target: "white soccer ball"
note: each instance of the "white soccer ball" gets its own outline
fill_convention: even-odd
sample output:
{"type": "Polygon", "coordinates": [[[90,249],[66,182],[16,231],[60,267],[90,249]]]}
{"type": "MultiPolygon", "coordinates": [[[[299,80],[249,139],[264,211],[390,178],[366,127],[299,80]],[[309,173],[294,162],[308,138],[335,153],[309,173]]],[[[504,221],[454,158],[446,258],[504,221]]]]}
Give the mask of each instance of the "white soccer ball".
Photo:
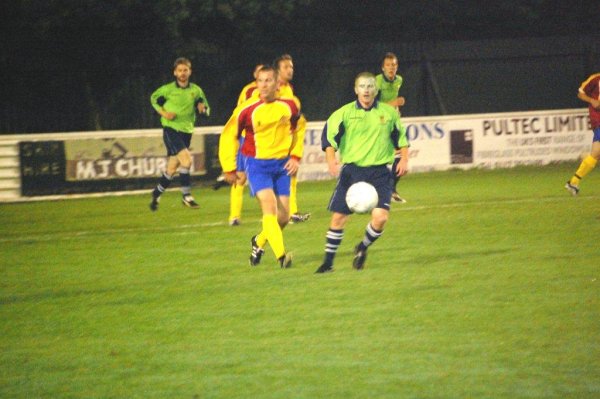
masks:
{"type": "Polygon", "coordinates": [[[375,208],[378,202],[378,195],[376,190],[373,185],[365,182],[357,182],[348,189],[346,196],[346,202],[348,206],[353,212],[361,214],[370,212],[371,210],[375,208]]]}

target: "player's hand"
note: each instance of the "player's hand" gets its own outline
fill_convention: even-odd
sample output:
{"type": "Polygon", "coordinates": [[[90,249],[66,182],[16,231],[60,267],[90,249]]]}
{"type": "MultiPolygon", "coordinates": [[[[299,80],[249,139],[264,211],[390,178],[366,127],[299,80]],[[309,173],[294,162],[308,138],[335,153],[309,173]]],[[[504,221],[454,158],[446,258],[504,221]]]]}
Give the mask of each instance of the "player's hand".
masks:
{"type": "Polygon", "coordinates": [[[296,175],[298,171],[299,167],[299,162],[296,158],[290,157],[288,161],[286,163],[284,167],[287,172],[287,175],[292,176],[296,175]]]}
{"type": "Polygon", "coordinates": [[[336,177],[339,175],[339,170],[340,168],[337,159],[335,159],[331,161],[328,161],[328,170],[331,176],[336,177]]]}
{"type": "Polygon", "coordinates": [[[205,104],[201,103],[198,103],[197,108],[197,109],[200,114],[205,114],[207,109],[205,104]]]}
{"type": "Polygon", "coordinates": [[[591,103],[592,107],[595,109],[600,111],[600,100],[592,100],[591,103]]]}
{"type": "Polygon", "coordinates": [[[408,160],[403,158],[398,162],[398,164],[396,170],[396,175],[400,177],[406,175],[408,172],[408,160]]]}
{"type": "Polygon", "coordinates": [[[395,106],[397,107],[401,107],[405,105],[405,98],[401,96],[400,96],[395,99],[395,106]]]}
{"type": "Polygon", "coordinates": [[[173,112],[169,112],[165,111],[162,116],[166,119],[169,120],[174,120],[176,116],[177,115],[173,112]]]}
{"type": "Polygon", "coordinates": [[[224,178],[226,182],[232,185],[234,185],[236,184],[238,180],[238,176],[235,170],[231,172],[228,172],[224,173],[224,178]]]}
{"type": "Polygon", "coordinates": [[[246,172],[237,171],[236,174],[237,178],[236,185],[243,185],[246,183],[247,177],[245,173],[246,172]]]}

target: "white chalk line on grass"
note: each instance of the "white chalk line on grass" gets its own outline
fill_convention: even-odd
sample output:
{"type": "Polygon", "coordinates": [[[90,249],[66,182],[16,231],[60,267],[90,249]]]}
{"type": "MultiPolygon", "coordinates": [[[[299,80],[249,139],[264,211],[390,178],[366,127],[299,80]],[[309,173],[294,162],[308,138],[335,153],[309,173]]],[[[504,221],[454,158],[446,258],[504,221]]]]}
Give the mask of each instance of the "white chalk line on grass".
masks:
{"type": "MultiPolygon", "coordinates": [[[[164,227],[155,226],[151,227],[141,227],[123,228],[99,230],[89,230],[69,232],[55,232],[15,237],[0,237],[0,243],[12,243],[37,242],[65,240],[106,235],[132,234],[166,232],[170,235],[185,235],[202,234],[201,228],[226,226],[229,227],[227,221],[222,222],[198,223],[164,227]]],[[[470,201],[441,204],[428,205],[392,204],[391,213],[454,208],[504,205],[534,203],[545,203],[561,201],[587,201],[598,200],[600,196],[587,196],[574,198],[567,196],[558,196],[554,197],[511,199],[484,201],[470,201]]],[[[258,224],[261,219],[245,219],[245,223],[249,224],[254,223],[258,224]]]]}
{"type": "Polygon", "coordinates": [[[455,208],[473,206],[499,205],[529,203],[537,203],[544,202],[542,203],[557,202],[557,200],[566,201],[574,201],[595,200],[600,198],[599,196],[589,196],[573,198],[572,196],[557,196],[555,197],[542,197],[515,199],[484,201],[460,202],[444,204],[428,205],[418,205],[414,206],[399,204],[399,206],[392,205],[391,212],[400,211],[407,211],[451,208],[455,208]]]}

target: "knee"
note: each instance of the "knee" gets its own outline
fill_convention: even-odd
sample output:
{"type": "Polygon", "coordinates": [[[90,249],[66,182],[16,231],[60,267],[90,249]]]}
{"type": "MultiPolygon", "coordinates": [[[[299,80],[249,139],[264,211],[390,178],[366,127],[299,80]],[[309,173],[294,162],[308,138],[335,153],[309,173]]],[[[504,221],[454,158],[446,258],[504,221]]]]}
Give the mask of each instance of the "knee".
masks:
{"type": "Polygon", "coordinates": [[[389,218],[389,213],[387,212],[379,212],[376,211],[372,213],[371,224],[376,230],[382,231],[389,218]]]}
{"type": "Polygon", "coordinates": [[[192,163],[191,159],[184,159],[180,161],[180,165],[181,167],[186,169],[190,169],[192,163]]]}
{"type": "Polygon", "coordinates": [[[289,222],[289,213],[287,213],[281,212],[278,216],[278,224],[280,225],[281,229],[285,228],[289,222]]]}
{"type": "Polygon", "coordinates": [[[348,220],[348,215],[343,214],[339,213],[333,213],[332,218],[330,224],[330,228],[338,230],[344,228],[347,220],[348,220]]]}

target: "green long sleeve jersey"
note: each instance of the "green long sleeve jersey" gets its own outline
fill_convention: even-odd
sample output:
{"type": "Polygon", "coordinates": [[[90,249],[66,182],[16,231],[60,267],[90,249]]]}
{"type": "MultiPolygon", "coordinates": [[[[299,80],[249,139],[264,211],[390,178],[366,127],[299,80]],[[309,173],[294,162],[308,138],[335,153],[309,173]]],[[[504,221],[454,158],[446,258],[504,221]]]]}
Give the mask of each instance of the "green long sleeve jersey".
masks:
{"type": "Polygon", "coordinates": [[[162,126],[171,128],[179,132],[192,133],[195,125],[197,105],[202,102],[206,107],[206,116],[210,115],[210,107],[207,99],[202,89],[197,85],[193,83],[189,83],[186,87],[181,87],[175,82],[171,82],[160,87],[151,94],[151,103],[154,109],[158,111],[162,108],[166,111],[175,113],[176,117],[171,121],[161,116],[161,122],[162,126]]]}
{"type": "Polygon", "coordinates": [[[396,149],[409,146],[406,131],[401,122],[400,116],[395,108],[387,104],[377,101],[368,109],[363,108],[357,100],[343,106],[334,112],[328,119],[323,130],[321,141],[323,152],[328,147],[332,147],[339,152],[343,164],[353,163],[359,166],[373,166],[393,163],[396,149]]]}
{"type": "Polygon", "coordinates": [[[399,91],[403,83],[403,79],[400,75],[396,75],[393,81],[388,80],[383,74],[376,75],[376,85],[379,91],[378,95],[378,99],[382,102],[386,103],[398,97],[399,91]]]}

